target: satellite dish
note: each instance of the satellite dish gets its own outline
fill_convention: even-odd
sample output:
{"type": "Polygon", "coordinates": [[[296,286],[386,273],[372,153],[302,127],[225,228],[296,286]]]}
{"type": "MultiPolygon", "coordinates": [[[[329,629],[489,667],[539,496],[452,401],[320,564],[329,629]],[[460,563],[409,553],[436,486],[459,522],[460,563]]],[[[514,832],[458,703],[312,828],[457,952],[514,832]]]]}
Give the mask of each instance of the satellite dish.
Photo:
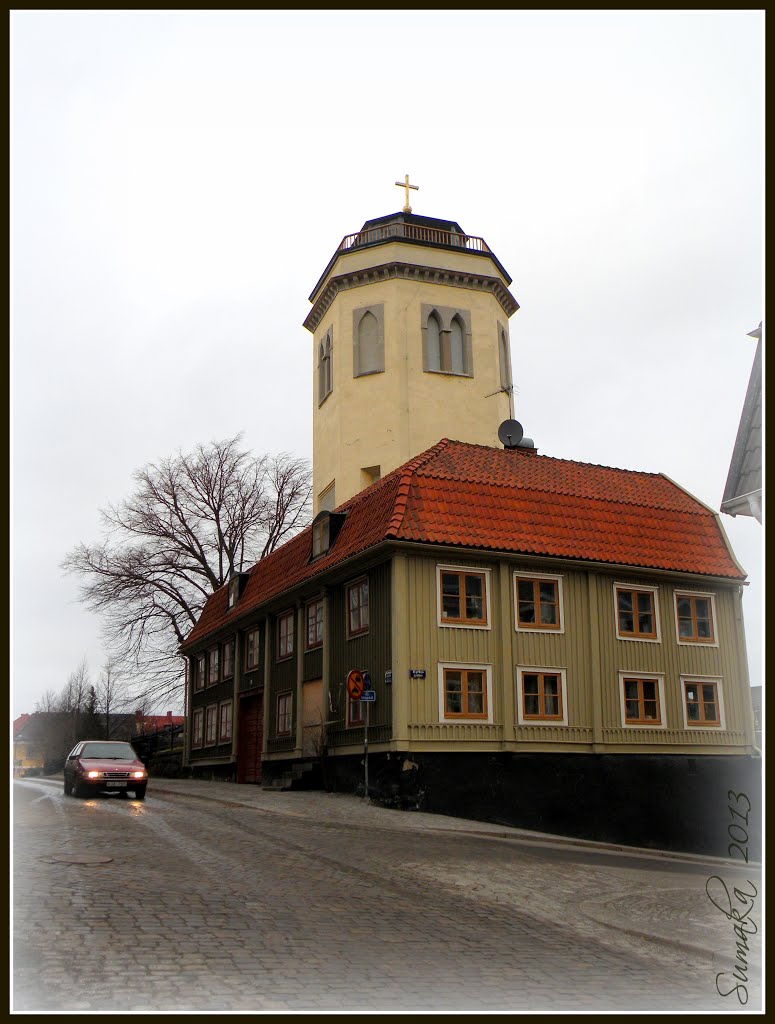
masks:
{"type": "Polygon", "coordinates": [[[499,426],[498,433],[499,439],[506,449],[517,447],[523,436],[524,431],[522,425],[517,421],[513,419],[507,419],[499,426]]]}

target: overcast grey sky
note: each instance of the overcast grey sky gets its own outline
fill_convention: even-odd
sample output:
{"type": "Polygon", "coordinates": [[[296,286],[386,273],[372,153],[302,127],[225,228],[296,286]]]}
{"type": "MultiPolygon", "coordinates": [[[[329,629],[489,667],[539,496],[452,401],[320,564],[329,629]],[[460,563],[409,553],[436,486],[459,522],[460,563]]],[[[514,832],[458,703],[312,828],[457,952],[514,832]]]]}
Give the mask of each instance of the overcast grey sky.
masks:
{"type": "MultiPolygon", "coordinates": [[[[133,470],[176,449],[242,432],[257,452],[288,451],[311,458],[311,337],[301,324],[309,308],[307,296],[342,237],[369,219],[401,209],[403,195],[392,183],[408,172],[421,189],[411,195],[414,212],[458,220],[467,232],[484,237],[511,275],[520,309],[510,321],[517,417],[543,454],[669,475],[717,510],[721,500],[755,349],[747,334],[762,319],[763,12],[481,13],[116,13],[14,13],[12,20],[12,183],[13,715],[31,711],[45,689],[59,690],[83,655],[95,673],[103,660],[98,621],[76,602],[77,582],[62,575],[58,563],[77,542],[98,539],[98,509],[128,494],[133,470]]],[[[762,683],[762,529],[753,519],[721,517],[750,582],[744,602],[752,684],[762,683]]]]}

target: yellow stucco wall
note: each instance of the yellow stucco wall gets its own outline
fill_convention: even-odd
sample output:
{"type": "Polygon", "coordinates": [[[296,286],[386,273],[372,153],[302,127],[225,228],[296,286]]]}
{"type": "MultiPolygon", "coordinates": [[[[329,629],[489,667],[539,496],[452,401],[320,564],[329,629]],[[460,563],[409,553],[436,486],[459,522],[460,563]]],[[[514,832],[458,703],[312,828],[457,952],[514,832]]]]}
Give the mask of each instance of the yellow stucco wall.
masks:
{"type": "MultiPolygon", "coordinates": [[[[466,287],[393,278],[340,291],[313,337],[313,465],[315,513],[321,491],[335,479],[337,506],[368,484],[361,469],[378,464],[382,476],[445,437],[486,445],[498,445],[497,428],[509,415],[509,400],[505,392],[486,397],[501,386],[497,324],[508,330],[508,317],[497,299],[489,292],[466,287]],[[423,371],[422,305],[436,305],[464,310],[470,315],[473,377],[423,371]],[[384,372],[357,377],[353,375],[353,310],[382,304],[384,311],[384,372]],[[333,327],[333,390],[319,405],[317,380],[319,343],[333,327]]],[[[418,250],[424,263],[427,250],[403,246],[418,261],[418,250]]],[[[465,255],[442,253],[463,260],[465,255]]]]}

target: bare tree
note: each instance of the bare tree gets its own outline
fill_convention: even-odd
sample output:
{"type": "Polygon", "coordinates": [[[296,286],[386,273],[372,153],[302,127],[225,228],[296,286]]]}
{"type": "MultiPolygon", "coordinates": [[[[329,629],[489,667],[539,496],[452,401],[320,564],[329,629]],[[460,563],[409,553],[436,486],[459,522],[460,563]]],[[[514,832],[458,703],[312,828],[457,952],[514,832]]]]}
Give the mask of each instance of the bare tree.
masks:
{"type": "Polygon", "coordinates": [[[35,713],[50,713],[58,710],[59,704],[59,695],[52,689],[48,689],[36,702],[34,706],[35,713]]]}
{"type": "Polygon", "coordinates": [[[104,729],[104,738],[110,741],[112,730],[111,715],[115,716],[126,712],[134,698],[129,696],[125,678],[115,658],[109,657],[103,666],[95,688],[95,711],[101,718],[101,724],[104,729]]]}
{"type": "Polygon", "coordinates": [[[88,711],[90,692],[92,690],[86,658],[84,657],[76,668],[70,675],[60,695],[59,702],[59,710],[70,716],[72,727],[72,742],[74,743],[80,738],[79,729],[81,716],[88,711]]]}
{"type": "Polygon", "coordinates": [[[148,465],[134,474],[135,490],[127,499],[102,511],[104,539],[96,545],[79,544],[65,559],[62,568],[81,577],[81,600],[102,616],[105,643],[116,665],[132,665],[135,680],[150,707],[172,700],[181,703],[182,665],[177,649],[193,627],[209,595],[223,585],[232,573],[249,567],[307,524],[311,486],[308,463],[285,454],[257,457],[242,449],[240,436],[204,445],[148,465]]]}

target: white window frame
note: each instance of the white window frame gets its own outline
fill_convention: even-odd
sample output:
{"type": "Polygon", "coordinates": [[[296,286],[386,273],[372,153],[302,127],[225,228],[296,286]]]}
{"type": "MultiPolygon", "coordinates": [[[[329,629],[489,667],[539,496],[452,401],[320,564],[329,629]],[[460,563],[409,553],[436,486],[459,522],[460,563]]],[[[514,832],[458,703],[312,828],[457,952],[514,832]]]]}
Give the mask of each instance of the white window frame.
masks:
{"type": "Polygon", "coordinates": [[[209,747],[217,745],[218,741],[218,703],[209,704],[205,709],[203,747],[209,747]],[[213,729],[214,738],[211,742],[208,738],[208,721],[210,710],[214,713],[213,717],[214,723],[214,731],[213,729]]]}
{"type": "Polygon", "coordinates": [[[519,726],[568,726],[568,715],[566,669],[554,667],[518,665],[516,669],[517,719],[519,726]],[[523,711],[523,684],[522,677],[523,673],[554,674],[560,676],[561,702],[563,713],[562,719],[552,718],[525,718],[523,711]]]}
{"type": "Polygon", "coordinates": [[[622,727],[629,730],[636,730],[667,729],[667,708],[665,700],[665,674],[635,669],[627,671],[619,671],[619,690],[620,710],[622,727]],[[657,682],[661,719],[660,723],[648,724],[632,723],[626,722],[626,715],[624,683],[625,678],[636,678],[642,680],[652,680],[657,682]]]}
{"type": "Polygon", "coordinates": [[[444,564],[436,563],[436,591],[437,613],[437,624],[439,628],[487,630],[492,630],[491,583],[490,585],[491,569],[479,566],[444,564]],[[443,607],[441,583],[441,572],[448,572],[476,574],[484,574],[485,590],[486,622],[481,624],[469,623],[456,623],[443,621],[442,616],[443,607]]]}
{"type": "Polygon", "coordinates": [[[294,703],[292,690],[286,690],[276,694],[275,731],[277,737],[281,738],[293,736],[294,732],[293,725],[293,707],[294,703]],[[280,700],[288,699],[290,703],[288,715],[289,727],[288,731],[280,732],[279,726],[280,722],[280,700]]]}
{"type": "Polygon", "coordinates": [[[673,592],[673,600],[676,636],[677,643],[682,646],[715,648],[719,648],[718,629],[718,622],[716,612],[715,594],[707,591],[695,591],[677,588],[673,592]],[[681,639],[680,632],[678,610],[678,601],[679,597],[710,599],[712,624],[714,637],[713,641],[681,639]]]}
{"type": "Polygon", "coordinates": [[[292,658],[295,652],[296,613],[294,609],[289,609],[277,615],[277,631],[276,662],[283,662],[292,658]],[[286,643],[288,649],[285,654],[281,654],[281,647],[282,635],[281,626],[286,620],[290,620],[290,631],[285,635],[286,643]]]}
{"type": "Polygon", "coordinates": [[[254,671],[259,668],[260,652],[260,627],[256,626],[246,631],[245,638],[245,672],[254,671]],[[251,663],[248,659],[248,638],[255,633],[255,661],[251,663]]]}
{"type": "Polygon", "coordinates": [[[204,733],[204,708],[201,707],[194,710],[192,716],[192,749],[200,749],[203,747],[204,733]],[[199,736],[197,743],[197,718],[199,722],[198,732],[199,736]]]}
{"type": "Polygon", "coordinates": [[[347,698],[348,707],[347,710],[347,728],[363,728],[365,724],[365,711],[364,702],[360,701],[354,701],[350,699],[348,693],[347,698]],[[354,720],[353,715],[353,711],[357,705],[360,710],[360,720],[354,720]]]}
{"type": "Polygon", "coordinates": [[[221,645],[221,651],[219,657],[219,674],[221,681],[234,678],[235,669],[236,651],[236,641],[233,636],[230,640],[224,641],[221,645]],[[231,647],[231,665],[227,676],[226,671],[226,660],[224,653],[228,647],[231,647]]]}
{"type": "Polygon", "coordinates": [[[440,724],[477,724],[482,725],[493,724],[492,664],[447,662],[438,662],[438,680],[439,720],[440,724]],[[482,671],[485,673],[485,681],[487,705],[487,717],[468,718],[459,716],[446,718],[446,711],[444,669],[449,670],[482,671]]]}
{"type": "Polygon", "coordinates": [[[217,726],[218,744],[231,742],[233,738],[233,700],[230,699],[219,703],[218,707],[217,726]],[[230,707],[229,724],[229,735],[224,738],[222,730],[222,710],[227,707],[230,707]]]}
{"type": "Polygon", "coordinates": [[[680,676],[680,696],[684,727],[688,731],[706,730],[712,733],[716,733],[727,730],[723,694],[723,676],[709,676],[683,672],[680,676]],[[685,683],[715,683],[718,701],[719,719],[719,726],[708,725],[702,722],[690,723],[688,719],[685,695],[685,683]]]}
{"type": "Polygon", "coordinates": [[[512,590],[514,602],[514,615],[515,631],[532,634],[543,633],[557,635],[565,634],[563,579],[562,575],[532,572],[525,570],[515,570],[513,573],[512,590]],[[557,583],[559,620],[559,624],[557,628],[538,625],[534,627],[521,625],[519,621],[519,601],[517,583],[518,579],[533,580],[549,580],[557,583]]]}
{"type": "Polygon", "coordinates": [[[217,685],[221,678],[220,673],[221,668],[220,659],[220,644],[208,649],[207,654],[207,686],[212,686],[217,685]],[[211,679],[212,656],[215,653],[216,663],[215,679],[211,679]]]}
{"type": "Polygon", "coordinates": [[[305,652],[318,650],[323,646],[325,629],[325,606],[323,597],[318,597],[308,601],[305,605],[305,652]],[[309,642],[310,610],[318,606],[322,607],[322,613],[319,620],[316,614],[315,619],[315,631],[317,635],[319,624],[320,640],[311,645],[309,642]]]}
{"type": "Polygon", "coordinates": [[[643,585],[620,580],[613,583],[614,619],[616,638],[621,641],[659,644],[662,640],[659,603],[659,587],[650,585],[643,585]],[[656,637],[649,637],[633,636],[620,633],[617,594],[618,589],[634,591],[649,592],[653,593],[653,599],[656,633],[656,637]]]}
{"type": "Polygon", "coordinates": [[[345,595],[346,635],[347,640],[360,638],[370,633],[371,605],[370,584],[368,574],[349,582],[344,585],[345,595]],[[367,609],[368,620],[365,627],[355,631],[351,631],[351,617],[350,594],[351,590],[363,587],[364,583],[366,587],[366,604],[362,603],[357,606],[361,612],[363,608],[367,609]]]}
{"type": "Polygon", "coordinates": [[[204,690],[207,685],[208,661],[208,656],[207,652],[200,652],[196,657],[195,661],[194,678],[194,692],[198,692],[204,690]]]}

